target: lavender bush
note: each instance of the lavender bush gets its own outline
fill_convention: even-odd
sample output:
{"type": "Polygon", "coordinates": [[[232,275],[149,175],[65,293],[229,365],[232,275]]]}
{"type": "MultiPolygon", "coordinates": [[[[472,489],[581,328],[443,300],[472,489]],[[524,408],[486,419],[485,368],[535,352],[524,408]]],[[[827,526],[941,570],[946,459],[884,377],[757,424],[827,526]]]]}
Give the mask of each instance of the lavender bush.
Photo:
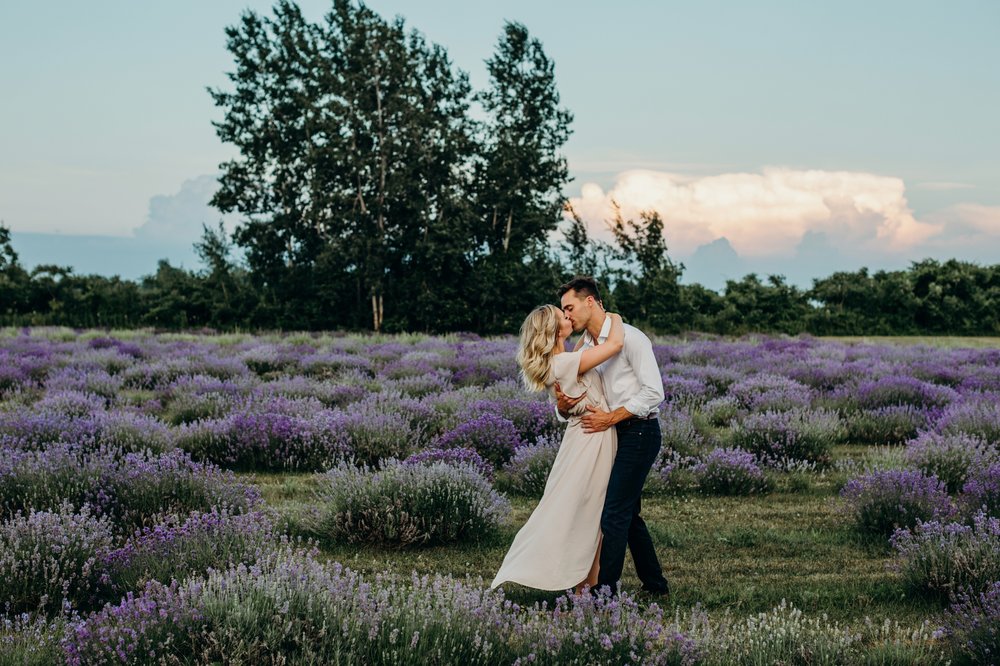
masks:
{"type": "Polygon", "coordinates": [[[201,375],[180,377],[157,392],[159,402],[163,405],[161,416],[165,422],[174,425],[190,423],[203,419],[221,418],[232,410],[243,405],[257,383],[256,379],[241,378],[227,380],[201,375]]]}
{"type": "Polygon", "coordinates": [[[22,449],[42,449],[52,443],[68,443],[91,447],[96,446],[99,427],[95,416],[89,414],[85,416],[71,415],[54,411],[40,412],[23,409],[0,413],[0,446],[22,449]]]}
{"type": "Polygon", "coordinates": [[[827,464],[832,460],[832,447],[843,438],[843,429],[839,417],[831,411],[820,409],[814,410],[792,409],[787,411],[754,413],[732,423],[730,438],[731,445],[751,452],[765,460],[795,459],[827,464]]]}
{"type": "Polygon", "coordinates": [[[661,448],[683,453],[688,455],[692,455],[701,449],[705,444],[705,438],[699,430],[692,416],[683,410],[672,408],[661,409],[658,417],[661,429],[661,448]]]}
{"type": "Polygon", "coordinates": [[[118,526],[129,527],[152,524],[161,513],[173,511],[184,512],[227,506],[237,510],[248,510],[261,502],[257,489],[239,482],[233,476],[210,464],[197,463],[180,450],[157,455],[148,453],[122,453],[114,451],[83,451],[68,445],[57,445],[42,451],[0,450],[0,518],[6,518],[19,511],[54,509],[66,500],[79,507],[89,503],[97,512],[110,515],[118,526]]]}
{"type": "Polygon", "coordinates": [[[737,620],[728,615],[713,622],[697,611],[693,612],[686,634],[702,647],[704,657],[697,663],[709,666],[761,666],[775,664],[824,664],[832,666],[851,664],[874,664],[902,666],[948,664],[948,658],[935,642],[932,628],[927,621],[914,630],[887,620],[879,624],[867,619],[861,627],[846,626],[828,619],[825,614],[809,618],[793,605],[783,601],[770,611],[737,620]]]}
{"type": "Polygon", "coordinates": [[[677,495],[686,493],[697,489],[697,479],[694,473],[694,467],[700,462],[697,457],[685,455],[677,451],[662,448],[647,479],[647,483],[644,491],[677,495]]]}
{"type": "Polygon", "coordinates": [[[889,537],[897,528],[911,528],[921,521],[948,519],[956,513],[944,484],[935,477],[928,477],[917,471],[907,470],[876,471],[849,481],[841,490],[840,495],[844,502],[844,509],[862,533],[889,537]]]}
{"type": "Polygon", "coordinates": [[[533,444],[519,447],[511,458],[496,475],[496,486],[500,491],[510,494],[538,498],[543,495],[547,480],[560,446],[560,441],[554,437],[541,438],[533,444]]]}
{"type": "Polygon", "coordinates": [[[912,529],[898,529],[890,539],[896,555],[896,569],[901,572],[904,582],[913,591],[946,597],[966,588],[980,590],[993,581],[1000,579],[1000,519],[987,517],[983,512],[973,517],[972,525],[936,521],[918,522],[912,529]]]}
{"type": "Polygon", "coordinates": [[[985,591],[976,593],[965,591],[958,594],[956,600],[944,613],[940,635],[951,645],[957,657],[956,663],[979,664],[996,664],[1000,655],[1000,581],[993,581],[985,591]]]}
{"type": "Polygon", "coordinates": [[[873,409],[864,409],[850,413],[844,418],[847,440],[852,443],[878,445],[893,445],[902,443],[917,436],[918,432],[930,424],[934,413],[911,405],[892,405],[873,409]]]}
{"type": "Polygon", "coordinates": [[[741,409],[752,411],[782,411],[810,406],[812,395],[809,387],[781,375],[771,374],[758,374],[733,383],[728,390],[729,395],[735,398],[741,409]]]}
{"type": "Polygon", "coordinates": [[[376,543],[391,546],[403,546],[444,543],[480,538],[492,532],[505,520],[510,510],[509,503],[494,491],[487,480],[471,466],[458,467],[444,463],[421,465],[407,465],[390,458],[377,469],[342,464],[326,473],[320,497],[323,507],[322,532],[337,541],[376,543]]]}
{"type": "Polygon", "coordinates": [[[955,493],[962,489],[972,470],[976,470],[995,462],[1000,462],[1000,451],[979,438],[964,434],[942,434],[927,432],[908,442],[906,449],[906,460],[909,466],[919,470],[929,476],[933,475],[945,483],[950,493],[955,493]]]}
{"type": "Polygon", "coordinates": [[[626,595],[619,598],[559,597],[551,610],[545,604],[521,607],[482,587],[482,581],[469,585],[446,576],[413,576],[408,579],[381,573],[369,581],[337,564],[322,564],[314,559],[315,551],[304,553],[283,544],[251,566],[241,565],[170,585],[149,582],[144,590],[71,625],[63,644],[68,664],[100,663],[107,658],[126,665],[172,659],[197,663],[270,661],[275,646],[281,646],[281,657],[289,663],[338,663],[391,664],[406,663],[483,664],[565,663],[616,664],[628,662],[655,664],[697,664],[703,649],[666,620],[655,603],[645,610],[626,595]]]}
{"type": "Polygon", "coordinates": [[[390,411],[383,412],[367,409],[355,411],[338,413],[330,427],[332,433],[339,433],[339,442],[345,455],[357,463],[374,465],[385,459],[405,457],[420,448],[425,439],[422,427],[412,425],[412,419],[406,414],[390,411]]]}
{"type": "Polygon", "coordinates": [[[347,384],[331,381],[318,381],[302,376],[287,376],[264,383],[257,387],[255,393],[264,396],[281,396],[300,399],[315,399],[328,408],[342,407],[361,400],[369,393],[366,387],[361,385],[351,383],[347,384]]]}
{"type": "Polygon", "coordinates": [[[635,663],[687,666],[701,663],[705,653],[704,647],[682,633],[674,623],[666,620],[660,607],[654,603],[644,610],[628,594],[615,598],[605,595],[593,596],[589,594],[571,597],[563,596],[557,598],[551,611],[544,607],[539,610],[537,606],[529,611],[528,620],[519,633],[526,635],[525,653],[515,663],[521,664],[533,662],[557,664],[580,663],[609,665],[635,663]]]}
{"type": "Polygon", "coordinates": [[[63,503],[56,511],[32,511],[26,514],[18,513],[0,525],[0,598],[3,610],[8,613],[61,611],[65,603],[75,607],[85,607],[94,603],[106,578],[101,558],[112,549],[113,539],[111,523],[106,517],[95,516],[87,505],[78,511],[68,503],[63,503]]]}
{"type": "Polygon", "coordinates": [[[693,467],[692,471],[699,489],[704,493],[719,495],[746,495],[766,493],[772,485],[758,464],[755,456],[751,453],[738,448],[733,449],[717,448],[712,451],[699,463],[693,467]]]}
{"type": "Polygon", "coordinates": [[[526,442],[542,437],[560,437],[565,426],[557,420],[554,406],[548,402],[533,399],[511,398],[503,398],[499,397],[474,401],[469,405],[467,418],[490,413],[503,417],[513,423],[519,438],[526,442]]]}
{"type": "Polygon", "coordinates": [[[356,354],[347,353],[340,351],[331,351],[327,352],[319,352],[300,358],[299,366],[305,375],[321,379],[332,379],[340,376],[348,370],[370,375],[372,364],[368,359],[356,354]]]}
{"type": "Polygon", "coordinates": [[[850,664],[857,655],[861,637],[858,633],[836,623],[831,623],[825,615],[817,618],[806,618],[801,611],[783,600],[779,606],[768,612],[760,613],[740,621],[723,622],[711,632],[705,641],[709,652],[706,664],[754,664],[850,664]]]}
{"type": "Polygon", "coordinates": [[[487,479],[492,479],[494,472],[493,466],[479,455],[474,449],[462,448],[447,449],[429,448],[413,454],[404,460],[403,464],[416,466],[441,462],[459,467],[464,466],[471,466],[487,479]]]}
{"type": "Polygon", "coordinates": [[[383,390],[397,391],[402,394],[412,398],[421,398],[450,390],[452,386],[449,375],[443,372],[438,371],[414,376],[409,376],[383,381],[383,390]]]}
{"type": "Polygon", "coordinates": [[[0,666],[50,666],[64,662],[64,655],[61,645],[66,626],[66,619],[61,616],[50,618],[43,615],[25,613],[8,617],[0,615],[0,666]]]}
{"type": "Polygon", "coordinates": [[[666,400],[669,404],[677,406],[691,406],[700,404],[716,396],[715,389],[702,378],[686,376],[682,374],[668,373],[661,377],[664,387],[664,392],[666,400]]]}
{"type": "Polygon", "coordinates": [[[733,396],[723,396],[708,401],[699,407],[694,414],[694,418],[704,421],[706,425],[716,427],[726,426],[739,416],[740,410],[738,401],[733,396]]]}
{"type": "Polygon", "coordinates": [[[239,563],[252,564],[278,539],[270,518],[258,511],[237,514],[226,508],[214,508],[206,512],[196,511],[186,516],[170,513],[155,525],[136,530],[123,545],[106,553],[102,559],[102,566],[107,572],[109,583],[119,595],[129,591],[139,591],[149,579],[167,584],[172,578],[181,580],[191,575],[204,573],[208,568],[224,569],[239,563]]]}
{"type": "Polygon", "coordinates": [[[987,467],[982,467],[970,474],[962,489],[962,503],[971,513],[981,509],[990,515],[996,517],[1000,517],[1000,463],[995,463],[987,467]]]}
{"type": "Polygon", "coordinates": [[[337,414],[324,410],[320,410],[308,416],[266,411],[254,411],[243,413],[234,413],[219,419],[204,420],[182,426],[176,436],[177,445],[190,453],[194,459],[212,462],[232,470],[296,470],[317,471],[326,467],[347,454],[348,448],[340,434],[346,428],[337,414]]]}
{"type": "Polygon", "coordinates": [[[990,393],[967,398],[966,400],[953,404],[946,408],[937,423],[938,431],[945,434],[957,434],[962,433],[978,437],[1000,447],[1000,402],[997,394],[990,393]]]}
{"type": "Polygon", "coordinates": [[[466,422],[439,437],[435,442],[437,448],[471,448],[479,452],[482,457],[498,467],[504,465],[523,443],[515,425],[508,419],[490,412],[485,412],[466,422]]]}
{"type": "Polygon", "coordinates": [[[909,405],[920,408],[945,407],[955,400],[958,396],[957,392],[953,389],[928,382],[903,374],[893,374],[874,379],[861,381],[856,387],[844,387],[834,394],[845,394],[849,396],[848,401],[863,409],[874,409],[898,405],[909,405]]]}

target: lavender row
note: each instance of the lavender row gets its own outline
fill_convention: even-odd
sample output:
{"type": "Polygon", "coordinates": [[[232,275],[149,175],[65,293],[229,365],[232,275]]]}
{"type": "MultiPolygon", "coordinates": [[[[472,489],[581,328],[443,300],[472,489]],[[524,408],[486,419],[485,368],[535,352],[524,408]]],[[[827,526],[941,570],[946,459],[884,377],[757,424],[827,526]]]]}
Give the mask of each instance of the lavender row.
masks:
{"type": "Polygon", "coordinates": [[[37,652],[67,664],[114,663],[268,661],[274,645],[281,645],[285,663],[451,663],[474,664],[576,663],[607,664],[630,663],[663,664],[859,663],[873,655],[892,656],[890,663],[944,664],[956,648],[941,638],[966,635],[968,612],[937,629],[930,621],[913,630],[888,622],[857,627],[841,626],[822,617],[810,618],[784,602],[772,611],[741,620],[726,616],[711,618],[698,609],[668,616],[655,603],[643,608],[629,597],[561,596],[551,605],[519,606],[499,592],[486,590],[482,580],[463,581],[447,576],[413,576],[407,579],[384,573],[367,579],[340,565],[319,563],[312,552],[284,543],[250,564],[242,563],[179,582],[148,582],[142,591],[85,617],[72,616],[47,623],[13,622],[0,635],[0,640],[26,655],[34,641],[37,652]]]}

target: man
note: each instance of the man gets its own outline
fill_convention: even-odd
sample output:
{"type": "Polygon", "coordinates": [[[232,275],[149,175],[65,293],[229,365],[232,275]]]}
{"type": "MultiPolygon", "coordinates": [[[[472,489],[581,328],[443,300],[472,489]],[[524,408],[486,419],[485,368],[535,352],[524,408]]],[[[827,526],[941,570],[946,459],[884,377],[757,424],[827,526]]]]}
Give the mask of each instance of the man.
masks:
{"type": "MultiPolygon", "coordinates": [[[[586,432],[598,432],[614,426],[617,430],[618,450],[610,476],[601,523],[603,536],[597,587],[609,586],[613,594],[617,594],[624,564],[626,544],[630,550],[643,591],[658,595],[669,595],[669,586],[663,574],[649,533],[640,513],[640,502],[643,485],[661,446],[661,434],[657,411],[664,398],[663,384],[649,338],[638,329],[626,324],[623,351],[598,367],[611,411],[604,412],[590,406],[582,421],[586,432]]],[[[576,332],[583,332],[578,349],[606,341],[611,323],[604,310],[595,280],[588,277],[577,277],[559,289],[562,308],[576,332]]],[[[568,398],[556,384],[557,406],[561,418],[566,418],[570,408],[584,397],[568,398]]]]}

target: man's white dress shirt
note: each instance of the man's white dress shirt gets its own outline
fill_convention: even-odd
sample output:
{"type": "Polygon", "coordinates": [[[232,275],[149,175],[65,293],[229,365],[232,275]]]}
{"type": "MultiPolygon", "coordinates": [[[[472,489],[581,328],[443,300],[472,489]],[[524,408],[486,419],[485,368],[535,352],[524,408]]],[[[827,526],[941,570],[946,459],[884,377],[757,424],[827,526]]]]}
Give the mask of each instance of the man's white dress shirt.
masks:
{"type": "MultiPolygon", "coordinates": [[[[628,324],[624,324],[624,341],[622,351],[596,368],[602,379],[605,393],[611,412],[622,406],[638,418],[645,418],[659,414],[659,406],[665,398],[662,380],[649,338],[640,330],[628,324]]],[[[606,342],[611,328],[611,317],[607,315],[598,337],[598,344],[606,342]]],[[[589,332],[584,331],[581,350],[595,345],[589,332]]]]}

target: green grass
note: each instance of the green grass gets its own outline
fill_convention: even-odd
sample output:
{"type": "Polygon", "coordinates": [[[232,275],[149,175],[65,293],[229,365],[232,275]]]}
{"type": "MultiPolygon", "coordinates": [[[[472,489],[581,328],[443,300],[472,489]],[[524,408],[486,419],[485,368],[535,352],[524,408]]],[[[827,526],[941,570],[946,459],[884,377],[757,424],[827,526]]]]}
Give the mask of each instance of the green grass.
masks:
{"type": "Polygon", "coordinates": [[[989,348],[1000,347],[1000,337],[990,336],[972,336],[968,337],[958,336],[819,336],[818,339],[848,343],[878,344],[885,345],[923,345],[948,348],[962,347],[975,348],[989,348]]]}
{"type": "MultiPolygon", "coordinates": [[[[837,493],[845,475],[809,473],[809,483],[803,492],[787,492],[787,488],[763,497],[646,496],[643,500],[643,512],[673,594],[667,606],[686,610],[698,603],[712,614],[728,609],[739,616],[768,611],[785,599],[808,613],[825,613],[833,620],[855,623],[867,616],[880,620],[887,617],[904,623],[917,624],[940,608],[933,602],[906,596],[898,576],[888,568],[892,556],[887,544],[861,540],[837,509],[837,493]]],[[[446,574],[482,580],[488,586],[518,528],[526,521],[537,501],[514,497],[511,520],[504,529],[475,543],[399,550],[332,543],[320,538],[322,556],[367,574],[389,571],[399,574],[446,574]]],[[[315,537],[315,492],[321,481],[320,475],[302,474],[246,475],[260,486],[266,502],[291,533],[315,537]]],[[[559,594],[514,587],[507,587],[509,596],[520,602],[555,599],[559,594]]],[[[872,455],[870,448],[849,446],[838,448],[838,455],[861,458],[872,455]]],[[[638,590],[639,584],[628,556],[623,579],[625,589],[638,590]]]]}

